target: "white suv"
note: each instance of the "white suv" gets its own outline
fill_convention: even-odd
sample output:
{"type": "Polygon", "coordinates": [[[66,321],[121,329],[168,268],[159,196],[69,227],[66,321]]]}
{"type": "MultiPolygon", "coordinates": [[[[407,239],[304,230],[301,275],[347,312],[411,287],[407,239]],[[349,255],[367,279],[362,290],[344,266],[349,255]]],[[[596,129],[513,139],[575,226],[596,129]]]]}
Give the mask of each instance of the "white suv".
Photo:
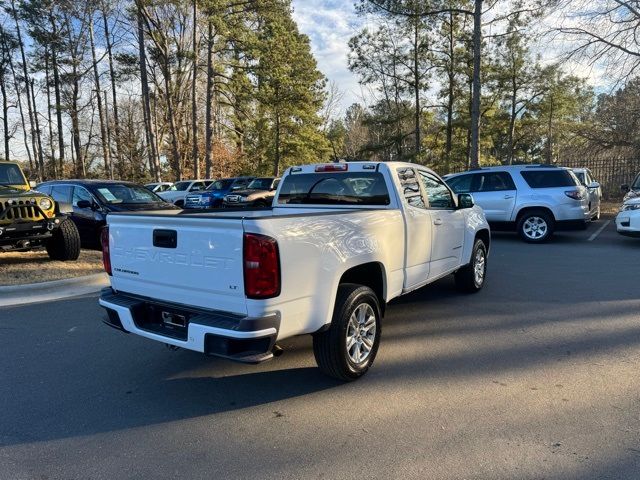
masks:
{"type": "Polygon", "coordinates": [[[516,229],[524,241],[532,243],[540,243],[549,239],[555,230],[573,228],[585,228],[591,217],[588,192],[570,169],[546,165],[519,165],[513,166],[485,167],[461,173],[446,176],[445,180],[455,193],[472,193],[475,203],[483,208],[487,219],[496,229],[516,229]]]}

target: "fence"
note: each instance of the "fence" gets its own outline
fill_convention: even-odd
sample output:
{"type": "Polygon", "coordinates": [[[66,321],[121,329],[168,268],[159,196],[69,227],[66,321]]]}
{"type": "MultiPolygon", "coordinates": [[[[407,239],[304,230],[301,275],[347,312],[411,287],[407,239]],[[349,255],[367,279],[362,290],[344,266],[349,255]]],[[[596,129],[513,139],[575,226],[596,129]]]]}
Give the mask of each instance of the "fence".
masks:
{"type": "Polygon", "coordinates": [[[588,158],[580,160],[566,160],[558,163],[564,166],[574,168],[588,168],[592,173],[593,178],[601,184],[604,198],[609,199],[619,199],[623,195],[620,189],[620,185],[625,184],[630,184],[640,171],[640,158],[625,158],[614,157],[610,158],[588,158]]]}

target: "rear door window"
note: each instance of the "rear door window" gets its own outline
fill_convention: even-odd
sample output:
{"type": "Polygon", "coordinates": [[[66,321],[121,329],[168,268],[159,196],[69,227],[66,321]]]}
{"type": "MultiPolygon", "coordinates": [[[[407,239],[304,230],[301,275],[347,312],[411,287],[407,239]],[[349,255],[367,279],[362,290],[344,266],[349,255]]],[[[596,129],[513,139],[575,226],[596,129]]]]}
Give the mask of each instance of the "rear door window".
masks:
{"type": "Polygon", "coordinates": [[[479,181],[474,187],[474,191],[485,192],[502,191],[515,190],[516,188],[512,178],[508,172],[486,172],[478,175],[479,181]]]}
{"type": "Polygon", "coordinates": [[[397,174],[400,181],[401,188],[401,192],[403,195],[405,200],[409,205],[417,208],[426,209],[427,207],[421,191],[419,182],[415,170],[411,168],[397,168],[397,174]]]}
{"type": "Polygon", "coordinates": [[[445,180],[446,182],[455,193],[468,193],[472,191],[472,186],[474,178],[478,174],[468,174],[466,175],[461,175],[457,177],[445,180]]]}
{"type": "Polygon", "coordinates": [[[51,189],[51,195],[56,202],[61,202],[70,204],[72,199],[72,192],[73,188],[72,186],[58,185],[54,185],[51,189]]]}
{"type": "Polygon", "coordinates": [[[576,177],[567,170],[560,169],[556,170],[524,170],[520,172],[527,184],[532,188],[546,188],[569,187],[574,187],[578,185],[576,177]]]}

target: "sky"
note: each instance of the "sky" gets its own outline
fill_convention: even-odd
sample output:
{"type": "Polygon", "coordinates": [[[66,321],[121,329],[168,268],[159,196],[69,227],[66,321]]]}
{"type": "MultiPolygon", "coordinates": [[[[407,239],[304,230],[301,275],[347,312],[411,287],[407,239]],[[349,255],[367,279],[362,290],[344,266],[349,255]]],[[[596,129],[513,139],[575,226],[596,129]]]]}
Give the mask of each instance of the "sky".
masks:
{"type": "MultiPolygon", "coordinates": [[[[358,102],[366,104],[366,99],[371,97],[367,92],[367,88],[359,85],[357,77],[348,70],[348,40],[362,28],[363,20],[356,15],[354,4],[356,0],[292,0],[293,15],[301,32],[309,36],[313,53],[318,63],[318,68],[330,81],[334,81],[344,94],[342,101],[342,113],[353,103],[358,102]]],[[[599,92],[606,90],[607,80],[601,67],[597,65],[589,65],[585,62],[574,61],[563,64],[566,72],[583,77],[599,92]]],[[[562,55],[559,42],[554,42],[550,37],[532,45],[533,52],[540,54],[544,63],[556,63],[562,55]]],[[[544,19],[539,28],[545,30],[551,29],[567,18],[560,12],[556,12],[544,19]]]]}
{"type": "Polygon", "coordinates": [[[349,71],[347,58],[349,50],[348,41],[361,27],[361,20],[355,15],[354,0],[293,0],[293,16],[297,23],[301,32],[310,37],[312,49],[320,70],[329,80],[335,82],[344,94],[341,104],[344,110],[353,103],[362,102],[367,96],[365,90],[359,85],[357,77],[349,71]]]}

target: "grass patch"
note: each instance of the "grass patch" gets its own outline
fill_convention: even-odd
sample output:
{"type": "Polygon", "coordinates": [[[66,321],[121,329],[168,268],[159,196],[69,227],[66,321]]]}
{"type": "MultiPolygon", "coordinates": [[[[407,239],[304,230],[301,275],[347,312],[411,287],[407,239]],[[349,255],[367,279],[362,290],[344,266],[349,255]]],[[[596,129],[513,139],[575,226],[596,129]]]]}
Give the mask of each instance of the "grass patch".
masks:
{"type": "Polygon", "coordinates": [[[69,262],[51,261],[45,251],[0,253],[0,286],[34,283],[73,278],[103,272],[101,251],[82,250],[78,260],[69,262]]]}

